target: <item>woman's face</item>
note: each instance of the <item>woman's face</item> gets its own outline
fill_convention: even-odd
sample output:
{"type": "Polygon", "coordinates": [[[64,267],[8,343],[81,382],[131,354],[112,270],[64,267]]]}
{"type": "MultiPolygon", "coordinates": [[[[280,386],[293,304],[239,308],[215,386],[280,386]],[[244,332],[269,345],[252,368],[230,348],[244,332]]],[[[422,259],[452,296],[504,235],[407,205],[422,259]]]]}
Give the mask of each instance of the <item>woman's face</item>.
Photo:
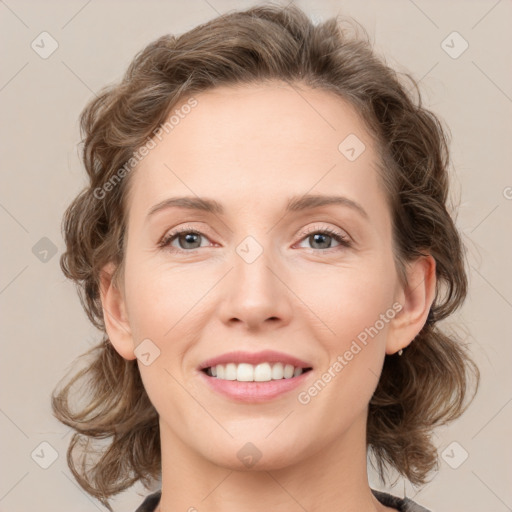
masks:
{"type": "MultiPolygon", "coordinates": [[[[348,104],[325,91],[295,88],[279,83],[215,89],[195,96],[196,106],[178,110],[166,134],[164,129],[135,171],[129,198],[128,233],[120,324],[126,319],[124,334],[110,336],[118,351],[126,358],[137,358],[144,385],[160,416],[161,437],[184,446],[212,463],[228,467],[243,467],[245,455],[260,457],[259,467],[279,467],[307,458],[354,429],[364,430],[368,403],[377,384],[386,351],[393,352],[393,329],[403,297],[393,259],[390,214],[376,171],[377,153],[361,121],[348,104]],[[199,368],[208,360],[235,351],[257,354],[263,351],[277,351],[276,360],[265,354],[256,373],[264,376],[285,355],[299,360],[312,369],[298,377],[257,383],[222,380],[224,392],[214,387],[221,379],[208,376],[199,368]],[[201,199],[219,205],[215,212],[192,206],[201,199]],[[187,202],[151,210],[172,198],[187,198],[187,202]],[[168,246],[159,246],[164,237],[171,237],[168,246]],[[173,238],[176,228],[185,232],[173,238]],[[326,197],[344,198],[327,202],[326,197]]],[[[241,378],[248,378],[238,366],[229,366],[241,378]]],[[[256,368],[242,365],[250,373],[256,368]]]]}

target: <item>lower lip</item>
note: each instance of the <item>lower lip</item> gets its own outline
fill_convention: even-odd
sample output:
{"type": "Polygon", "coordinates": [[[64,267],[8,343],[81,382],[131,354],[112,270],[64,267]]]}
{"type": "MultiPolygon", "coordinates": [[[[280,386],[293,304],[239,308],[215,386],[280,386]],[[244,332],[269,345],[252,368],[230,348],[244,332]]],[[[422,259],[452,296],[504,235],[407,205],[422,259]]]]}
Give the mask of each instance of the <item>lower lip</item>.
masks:
{"type": "Polygon", "coordinates": [[[236,401],[252,403],[264,402],[275,398],[302,385],[312,372],[312,370],[307,371],[299,376],[287,379],[274,380],[261,382],[241,382],[234,380],[226,380],[208,376],[203,371],[199,371],[200,377],[206,381],[204,382],[215,391],[236,401]]]}

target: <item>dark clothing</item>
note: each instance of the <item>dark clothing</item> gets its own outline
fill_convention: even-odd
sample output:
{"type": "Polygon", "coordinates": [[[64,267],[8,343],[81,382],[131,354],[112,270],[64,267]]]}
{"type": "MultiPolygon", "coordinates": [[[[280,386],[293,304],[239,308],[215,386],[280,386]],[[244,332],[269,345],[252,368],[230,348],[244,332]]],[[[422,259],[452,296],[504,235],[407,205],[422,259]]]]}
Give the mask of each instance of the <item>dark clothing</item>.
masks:
{"type": "MultiPolygon", "coordinates": [[[[380,503],[386,506],[395,508],[400,512],[430,512],[429,510],[417,504],[408,498],[402,499],[380,491],[372,490],[374,495],[380,503]]],[[[146,497],[144,501],[135,512],[154,512],[160,500],[161,491],[158,491],[146,497]]]]}

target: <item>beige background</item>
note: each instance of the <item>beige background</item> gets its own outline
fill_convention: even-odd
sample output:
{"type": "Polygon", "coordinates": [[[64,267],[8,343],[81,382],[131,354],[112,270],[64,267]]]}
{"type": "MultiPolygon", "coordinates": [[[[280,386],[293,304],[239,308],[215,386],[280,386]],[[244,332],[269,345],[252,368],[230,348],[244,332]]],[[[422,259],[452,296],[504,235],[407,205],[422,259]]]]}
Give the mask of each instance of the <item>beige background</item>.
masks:
{"type": "MultiPolygon", "coordinates": [[[[70,362],[99,339],[99,333],[88,323],[72,284],[65,281],[57,261],[64,248],[59,228],[63,211],[86,181],[78,157],[78,115],[88,100],[104,85],[119,79],[135,53],[163,33],[179,34],[226,11],[255,4],[251,1],[195,0],[187,2],[167,1],[93,1],[45,2],[8,0],[0,3],[3,64],[0,73],[2,183],[0,195],[1,251],[0,299],[2,347],[0,401],[1,455],[0,510],[5,512],[56,511],[92,512],[105,509],[78,488],[66,466],[65,455],[70,430],[51,417],[48,396],[70,362]],[[48,31],[60,46],[48,59],[42,59],[30,46],[42,31],[48,31]],[[48,252],[46,263],[34,255],[44,247],[54,245],[56,253],[48,252]],[[59,457],[45,470],[38,464],[51,462],[52,449],[59,457]]],[[[512,139],[512,32],[512,4],[509,0],[493,1],[325,1],[296,2],[318,21],[339,13],[356,17],[372,34],[376,47],[398,70],[409,70],[421,82],[426,104],[443,118],[453,131],[452,154],[457,176],[452,191],[460,206],[457,222],[464,235],[471,267],[470,298],[452,325],[468,338],[482,372],[482,386],[473,406],[459,421],[437,432],[436,441],[444,456],[431,483],[419,490],[406,485],[406,494],[436,512],[500,512],[512,509],[510,420],[512,416],[511,353],[512,280],[510,274],[512,218],[512,176],[510,170],[512,139]],[[470,44],[464,53],[454,60],[444,51],[440,43],[455,30],[470,44]],[[468,457],[456,470],[449,466],[461,461],[467,451],[468,457]]],[[[114,500],[115,511],[134,511],[146,493],[138,485],[114,500]]],[[[390,491],[403,496],[404,484],[401,479],[390,491]]],[[[456,40],[453,47],[457,50],[462,41],[456,40]]]]}

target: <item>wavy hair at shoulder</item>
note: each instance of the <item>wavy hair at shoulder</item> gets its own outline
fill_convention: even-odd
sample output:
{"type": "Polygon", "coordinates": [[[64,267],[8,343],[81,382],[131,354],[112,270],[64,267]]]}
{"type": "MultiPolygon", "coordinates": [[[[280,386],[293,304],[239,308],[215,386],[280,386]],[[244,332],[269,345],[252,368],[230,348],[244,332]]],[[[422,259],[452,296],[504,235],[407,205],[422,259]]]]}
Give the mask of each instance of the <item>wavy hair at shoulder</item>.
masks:
{"type": "Polygon", "coordinates": [[[423,484],[437,462],[437,453],[430,437],[433,428],[458,418],[470,402],[470,383],[477,389],[479,373],[462,339],[443,331],[438,323],[460,307],[468,293],[464,246],[447,205],[449,160],[448,136],[439,119],[422,105],[419,87],[410,75],[393,71],[373,50],[367,32],[355,22],[339,17],[314,25],[307,15],[293,4],[285,8],[268,4],[222,15],[177,37],[170,35],[161,36],[136,55],[120,82],[103,89],[83,110],[80,121],[83,138],[83,162],[90,181],[65,211],[62,228],[66,246],[60,262],[63,273],[76,284],[81,303],[92,324],[105,333],[101,342],[84,356],[86,366],[62,380],[51,397],[54,416],[75,430],[68,451],[68,465],[80,485],[112,511],[107,499],[140,481],[146,484],[160,476],[161,464],[158,416],[144,389],[136,362],[124,360],[114,349],[106,334],[99,289],[101,268],[111,261],[116,265],[115,281],[122,279],[125,250],[126,205],[131,181],[129,173],[99,201],[97,192],[112,182],[137,149],[146,143],[168,117],[173,107],[195,94],[223,85],[234,86],[276,80],[291,84],[330,91],[351,104],[359,112],[377,146],[380,157],[379,172],[392,216],[394,257],[399,275],[405,283],[405,265],[419,256],[430,253],[436,261],[436,294],[427,322],[402,356],[386,356],[381,377],[368,409],[367,443],[383,480],[386,468],[392,468],[415,484],[423,484]],[[80,401],[76,399],[81,384],[80,401]]]}

